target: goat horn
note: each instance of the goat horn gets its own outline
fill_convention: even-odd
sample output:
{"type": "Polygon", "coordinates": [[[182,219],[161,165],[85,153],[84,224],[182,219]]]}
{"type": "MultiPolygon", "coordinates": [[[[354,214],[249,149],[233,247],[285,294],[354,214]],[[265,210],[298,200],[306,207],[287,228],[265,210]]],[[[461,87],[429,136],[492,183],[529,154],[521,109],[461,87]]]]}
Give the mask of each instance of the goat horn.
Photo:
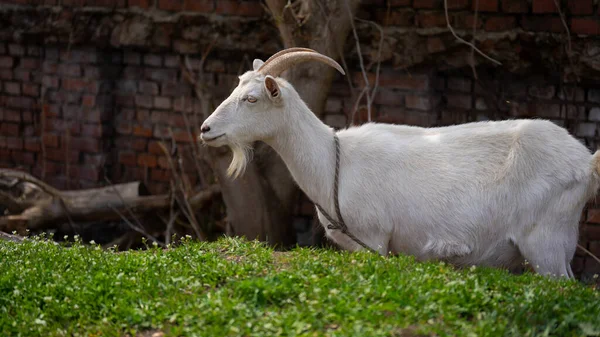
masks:
{"type": "Polygon", "coordinates": [[[274,59],[282,55],[292,52],[300,51],[313,52],[317,53],[317,52],[313,50],[308,48],[296,47],[291,47],[293,48],[288,48],[280,51],[274,54],[270,57],[264,62],[263,66],[267,64],[274,59]]]}
{"type": "Polygon", "coordinates": [[[270,75],[274,77],[279,76],[284,71],[298,64],[312,60],[321,62],[330,66],[336,69],[341,73],[345,75],[343,68],[334,60],[329,57],[313,51],[293,51],[288,53],[282,54],[276,58],[271,59],[268,66],[266,62],[257,70],[264,75],[270,75]]]}

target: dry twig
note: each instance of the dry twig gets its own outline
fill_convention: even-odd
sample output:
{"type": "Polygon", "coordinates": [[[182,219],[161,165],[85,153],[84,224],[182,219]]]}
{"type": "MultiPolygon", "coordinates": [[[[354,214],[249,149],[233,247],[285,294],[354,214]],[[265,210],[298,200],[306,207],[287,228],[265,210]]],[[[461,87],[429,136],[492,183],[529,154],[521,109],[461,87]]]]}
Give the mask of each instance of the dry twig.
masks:
{"type": "Polygon", "coordinates": [[[447,26],[450,31],[455,38],[461,43],[465,44],[471,47],[473,51],[477,52],[480,55],[491,62],[496,64],[498,65],[502,65],[502,63],[485,54],[473,44],[465,40],[457,35],[451,24],[449,19],[448,8],[448,0],[444,0],[444,5],[445,15],[447,26]]]}
{"type": "Polygon", "coordinates": [[[584,251],[586,253],[590,256],[596,261],[600,264],[600,258],[596,256],[591,252],[581,245],[579,244],[577,244],[577,247],[584,251]]]}
{"type": "Polygon", "coordinates": [[[354,24],[354,17],[351,11],[348,0],[345,3],[354,37],[356,41],[356,47],[362,74],[365,85],[357,97],[351,116],[350,121],[353,122],[361,100],[365,96],[367,100],[367,119],[369,123],[372,118],[372,104],[378,88],[381,62],[381,55],[384,38],[384,32],[381,26],[372,21],[368,21],[356,18],[356,20],[372,24],[379,30],[380,35],[377,59],[376,75],[373,89],[371,91],[370,82],[365,67],[356,26],[354,24]]]}

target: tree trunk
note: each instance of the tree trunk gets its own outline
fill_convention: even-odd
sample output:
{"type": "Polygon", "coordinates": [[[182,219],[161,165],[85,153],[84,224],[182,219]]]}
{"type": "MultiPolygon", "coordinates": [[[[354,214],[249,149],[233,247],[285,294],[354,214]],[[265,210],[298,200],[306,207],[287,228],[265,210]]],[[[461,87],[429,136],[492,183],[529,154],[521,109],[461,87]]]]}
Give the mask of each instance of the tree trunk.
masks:
{"type": "MultiPolygon", "coordinates": [[[[269,147],[261,142],[255,145],[255,154],[244,175],[233,182],[223,174],[230,162],[230,154],[216,148],[210,150],[213,166],[221,184],[230,226],[229,234],[266,241],[270,244],[285,247],[293,245],[296,241],[292,218],[293,211],[300,192],[281,158],[269,147]]],[[[266,0],[267,5],[277,25],[285,48],[294,47],[307,47],[338,60],[351,27],[347,6],[354,15],[359,1],[334,1],[302,0],[292,1],[292,7],[286,7],[288,0],[266,0]],[[303,20],[300,24],[296,18],[303,20]]],[[[333,68],[315,62],[300,65],[286,72],[285,77],[293,85],[302,98],[316,115],[321,118],[335,71],[333,68]]]]}

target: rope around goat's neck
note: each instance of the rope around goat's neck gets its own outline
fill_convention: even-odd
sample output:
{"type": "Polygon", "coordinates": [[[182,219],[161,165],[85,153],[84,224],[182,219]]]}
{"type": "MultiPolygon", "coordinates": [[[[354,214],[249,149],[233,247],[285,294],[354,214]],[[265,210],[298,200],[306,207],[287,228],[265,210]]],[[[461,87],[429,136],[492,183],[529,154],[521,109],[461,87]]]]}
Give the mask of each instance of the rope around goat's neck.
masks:
{"type": "Polygon", "coordinates": [[[336,214],[338,221],[334,220],[329,214],[325,212],[321,206],[317,204],[316,205],[319,210],[330,223],[326,228],[333,230],[339,230],[346,235],[366,249],[371,251],[376,252],[375,250],[366,245],[366,244],[351,233],[349,231],[342,217],[339,205],[339,181],[340,159],[340,144],[338,136],[334,132],[335,152],[336,162],[335,166],[334,187],[334,202],[336,214]]]}

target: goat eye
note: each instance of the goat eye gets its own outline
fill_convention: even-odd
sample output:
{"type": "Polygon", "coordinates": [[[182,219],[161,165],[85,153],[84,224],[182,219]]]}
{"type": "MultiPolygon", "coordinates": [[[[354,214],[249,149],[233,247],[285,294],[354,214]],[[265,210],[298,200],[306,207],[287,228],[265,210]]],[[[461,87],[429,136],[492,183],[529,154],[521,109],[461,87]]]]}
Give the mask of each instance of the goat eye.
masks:
{"type": "Polygon", "coordinates": [[[257,102],[257,99],[256,98],[252,96],[248,96],[246,99],[249,103],[253,103],[257,102]]]}

